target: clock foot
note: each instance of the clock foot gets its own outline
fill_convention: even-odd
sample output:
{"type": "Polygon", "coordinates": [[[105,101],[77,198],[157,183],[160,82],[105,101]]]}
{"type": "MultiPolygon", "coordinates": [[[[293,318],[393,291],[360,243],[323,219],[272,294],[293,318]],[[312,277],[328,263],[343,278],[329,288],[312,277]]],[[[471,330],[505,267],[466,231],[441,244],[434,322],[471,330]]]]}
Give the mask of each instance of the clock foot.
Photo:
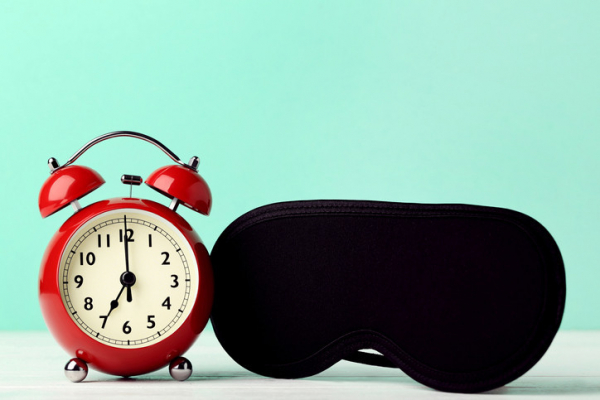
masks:
{"type": "Polygon", "coordinates": [[[182,357],[177,357],[170,363],[169,372],[173,379],[180,381],[185,381],[191,376],[192,372],[192,365],[190,361],[186,358],[182,357]]]}
{"type": "Polygon", "coordinates": [[[73,358],[66,364],[64,369],[66,377],[73,382],[79,382],[83,381],[86,377],[88,373],[88,368],[86,362],[79,358],[73,358]]]}

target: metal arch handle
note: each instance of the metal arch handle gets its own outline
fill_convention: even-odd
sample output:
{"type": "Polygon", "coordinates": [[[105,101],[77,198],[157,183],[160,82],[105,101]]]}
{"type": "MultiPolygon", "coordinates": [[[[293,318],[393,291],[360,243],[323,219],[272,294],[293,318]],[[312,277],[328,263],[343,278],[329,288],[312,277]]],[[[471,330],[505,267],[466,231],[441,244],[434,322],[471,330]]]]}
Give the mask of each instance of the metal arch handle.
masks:
{"type": "Polygon", "coordinates": [[[52,173],[75,162],[82,154],[95,145],[106,140],[117,137],[130,137],[140,139],[150,143],[161,149],[166,154],[175,162],[183,166],[190,167],[180,160],[179,157],[159,141],[147,135],[141,133],[130,131],[115,131],[104,134],[93,139],[80,148],[69,160],[62,165],[52,169],[52,173]]]}

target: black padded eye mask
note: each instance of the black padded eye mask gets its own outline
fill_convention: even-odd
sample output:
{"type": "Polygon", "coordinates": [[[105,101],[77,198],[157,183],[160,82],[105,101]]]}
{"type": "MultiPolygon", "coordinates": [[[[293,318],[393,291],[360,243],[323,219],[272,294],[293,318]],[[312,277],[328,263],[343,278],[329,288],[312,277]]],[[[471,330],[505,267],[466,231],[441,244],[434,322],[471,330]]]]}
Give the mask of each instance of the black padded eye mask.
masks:
{"type": "Polygon", "coordinates": [[[499,387],[521,376],[539,360],[548,348],[560,324],[565,300],[564,268],[559,250],[549,233],[532,218],[512,210],[468,205],[430,205],[361,201],[300,201],[269,205],[250,211],[233,222],[220,236],[211,254],[215,277],[215,300],[211,319],[217,337],[228,354],[243,367],[258,374],[281,378],[300,378],[320,373],[342,359],[376,365],[397,367],[419,382],[440,390],[460,392],[479,392],[499,387]],[[364,353],[360,349],[375,349],[384,356],[364,353]]]}

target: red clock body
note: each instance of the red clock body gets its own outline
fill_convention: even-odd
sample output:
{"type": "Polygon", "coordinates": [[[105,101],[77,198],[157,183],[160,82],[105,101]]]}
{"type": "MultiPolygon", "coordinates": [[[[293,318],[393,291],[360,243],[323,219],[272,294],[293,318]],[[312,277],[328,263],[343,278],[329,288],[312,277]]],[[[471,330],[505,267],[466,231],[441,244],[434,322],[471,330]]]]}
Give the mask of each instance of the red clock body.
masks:
{"type": "Polygon", "coordinates": [[[131,376],[147,373],[163,367],[184,353],[194,342],[208,321],[213,299],[213,279],[208,252],[198,236],[186,220],[169,208],[149,200],[129,198],[117,198],[98,202],[81,209],[68,219],[50,241],[42,259],[39,282],[39,298],[42,312],[49,329],[57,341],[71,356],[81,359],[97,370],[114,375],[131,376]]]}

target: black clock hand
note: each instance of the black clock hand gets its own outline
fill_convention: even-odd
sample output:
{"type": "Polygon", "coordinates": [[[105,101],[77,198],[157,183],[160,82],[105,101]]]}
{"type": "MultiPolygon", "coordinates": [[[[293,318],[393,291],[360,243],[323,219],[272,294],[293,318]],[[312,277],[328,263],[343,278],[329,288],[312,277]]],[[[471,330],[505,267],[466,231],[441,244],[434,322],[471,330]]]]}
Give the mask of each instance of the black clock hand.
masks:
{"type": "MultiPolygon", "coordinates": [[[[126,220],[126,215],[124,215],[124,239],[125,253],[126,273],[129,273],[129,266],[128,247],[129,238],[128,234],[126,220]]],[[[131,285],[127,285],[127,302],[132,302],[132,296],[131,285]]]]}
{"type": "Polygon", "coordinates": [[[110,309],[106,316],[100,316],[100,318],[104,318],[104,321],[102,325],[102,328],[104,328],[106,324],[108,318],[114,309],[118,307],[119,304],[118,301],[123,291],[123,289],[127,286],[123,285],[116,298],[116,299],[111,301],[110,305],[110,309]]]}
{"type": "Polygon", "coordinates": [[[118,300],[120,297],[125,287],[123,285],[120,291],[115,300],[111,301],[110,307],[111,307],[107,315],[107,319],[108,317],[112,311],[113,310],[118,307],[118,300]]]}
{"type": "Polygon", "coordinates": [[[129,272],[129,267],[128,248],[128,236],[126,220],[126,216],[124,216],[124,239],[125,253],[126,271],[129,272]]]}

